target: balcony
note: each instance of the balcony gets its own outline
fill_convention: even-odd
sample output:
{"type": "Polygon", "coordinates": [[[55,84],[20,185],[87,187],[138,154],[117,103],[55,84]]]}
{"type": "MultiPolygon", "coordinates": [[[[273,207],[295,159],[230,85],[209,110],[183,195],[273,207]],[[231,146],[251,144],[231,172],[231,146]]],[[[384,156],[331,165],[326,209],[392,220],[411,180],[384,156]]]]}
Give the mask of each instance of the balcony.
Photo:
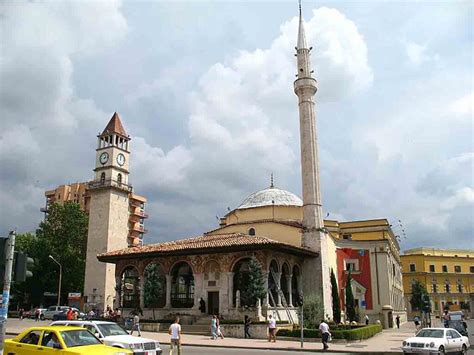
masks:
{"type": "Polygon", "coordinates": [[[131,214],[137,216],[141,218],[148,218],[149,216],[149,215],[139,208],[134,208],[131,210],[131,214]]]}
{"type": "Polygon", "coordinates": [[[109,179],[110,180],[92,181],[88,182],[87,185],[88,189],[95,189],[106,188],[110,187],[122,190],[129,192],[132,192],[132,186],[123,183],[115,180],[109,179]]]}
{"type": "Polygon", "coordinates": [[[136,223],[131,226],[130,231],[133,231],[141,233],[146,233],[149,231],[143,227],[145,226],[136,223]]]}

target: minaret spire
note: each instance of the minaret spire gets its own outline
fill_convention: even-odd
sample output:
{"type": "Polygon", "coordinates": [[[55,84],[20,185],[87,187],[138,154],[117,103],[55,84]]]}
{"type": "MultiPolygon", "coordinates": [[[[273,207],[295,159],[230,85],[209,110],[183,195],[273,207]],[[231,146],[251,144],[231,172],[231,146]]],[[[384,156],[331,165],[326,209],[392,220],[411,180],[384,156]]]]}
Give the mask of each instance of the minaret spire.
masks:
{"type": "Polygon", "coordinates": [[[301,163],[303,207],[303,227],[301,245],[319,254],[317,258],[304,260],[303,273],[305,279],[303,283],[305,294],[320,294],[324,305],[324,314],[332,315],[331,302],[331,296],[328,247],[329,238],[325,233],[323,223],[319,176],[319,164],[317,139],[315,103],[314,97],[317,91],[317,82],[312,76],[310,57],[311,49],[307,47],[304,28],[304,23],[301,8],[301,0],[299,2],[299,26],[296,50],[298,76],[294,84],[294,92],[298,96],[300,129],[301,163]]]}

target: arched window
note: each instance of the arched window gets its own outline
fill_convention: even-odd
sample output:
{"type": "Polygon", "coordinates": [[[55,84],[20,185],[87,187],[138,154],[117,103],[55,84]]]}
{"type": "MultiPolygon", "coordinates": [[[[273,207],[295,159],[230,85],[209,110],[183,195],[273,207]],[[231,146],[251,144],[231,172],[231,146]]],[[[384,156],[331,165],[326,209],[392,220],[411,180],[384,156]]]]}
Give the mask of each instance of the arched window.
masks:
{"type": "Polygon", "coordinates": [[[292,276],[292,282],[291,280],[292,286],[292,295],[293,305],[296,305],[296,301],[299,299],[300,285],[299,286],[300,270],[299,268],[296,264],[294,267],[293,265],[292,276]]]}
{"type": "Polygon", "coordinates": [[[166,279],[165,274],[163,268],[160,264],[155,263],[151,263],[146,266],[144,274],[145,279],[144,284],[144,304],[145,308],[161,308],[165,306],[166,302],[166,279]]]}
{"type": "Polygon", "coordinates": [[[122,177],[121,173],[118,173],[117,178],[118,185],[119,184],[123,183],[122,182],[122,177]]]}
{"type": "Polygon", "coordinates": [[[240,306],[255,306],[249,304],[250,302],[246,297],[245,290],[247,289],[249,282],[250,266],[249,268],[250,258],[246,258],[238,261],[234,266],[232,270],[234,274],[233,279],[233,304],[236,305],[236,299],[237,291],[240,291],[240,306]]]}
{"type": "Polygon", "coordinates": [[[248,232],[249,235],[251,236],[255,236],[256,234],[255,228],[250,228],[248,232]]]}
{"type": "Polygon", "coordinates": [[[290,296],[289,289],[289,284],[291,281],[291,274],[289,266],[285,263],[282,268],[281,284],[280,286],[284,296],[287,304],[289,303],[289,294],[290,296]]]}
{"type": "Polygon", "coordinates": [[[105,176],[106,178],[105,172],[102,172],[101,174],[100,181],[102,184],[105,183],[105,176]]]}
{"type": "Polygon", "coordinates": [[[179,308],[189,308],[193,307],[194,303],[194,279],[192,270],[189,264],[185,262],[180,262],[174,266],[171,272],[172,279],[171,290],[171,303],[172,307],[179,308]]]}
{"type": "Polygon", "coordinates": [[[121,304],[123,308],[135,308],[139,306],[139,274],[137,269],[131,266],[129,266],[122,272],[120,290],[121,288],[121,304]]]}
{"type": "Polygon", "coordinates": [[[268,277],[268,288],[271,294],[271,297],[269,297],[269,304],[273,307],[277,306],[276,305],[278,292],[275,278],[279,276],[277,274],[279,271],[278,262],[277,264],[276,260],[272,260],[270,264],[270,271],[268,277]]]}

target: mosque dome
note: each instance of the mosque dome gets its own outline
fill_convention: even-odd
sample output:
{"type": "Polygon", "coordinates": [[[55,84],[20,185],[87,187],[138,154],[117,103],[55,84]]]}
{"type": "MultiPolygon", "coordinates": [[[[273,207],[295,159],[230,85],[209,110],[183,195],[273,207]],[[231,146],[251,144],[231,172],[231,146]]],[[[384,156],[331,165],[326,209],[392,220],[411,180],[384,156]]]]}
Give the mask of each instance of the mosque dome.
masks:
{"type": "Polygon", "coordinates": [[[302,206],[303,204],[302,200],[297,196],[291,192],[273,187],[272,187],[256,192],[248,196],[241,204],[237,209],[244,209],[257,207],[270,206],[274,205],[277,206],[302,206]]]}

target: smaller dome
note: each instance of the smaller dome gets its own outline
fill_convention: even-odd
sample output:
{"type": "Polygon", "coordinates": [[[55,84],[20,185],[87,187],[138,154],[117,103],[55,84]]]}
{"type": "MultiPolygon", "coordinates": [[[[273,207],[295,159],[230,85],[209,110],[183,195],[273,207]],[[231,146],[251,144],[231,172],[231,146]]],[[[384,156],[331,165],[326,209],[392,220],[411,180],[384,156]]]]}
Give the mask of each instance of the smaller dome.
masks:
{"type": "Polygon", "coordinates": [[[247,197],[241,204],[237,209],[242,209],[275,205],[276,206],[302,206],[303,204],[302,200],[294,194],[288,191],[272,187],[256,192],[247,197]]]}

